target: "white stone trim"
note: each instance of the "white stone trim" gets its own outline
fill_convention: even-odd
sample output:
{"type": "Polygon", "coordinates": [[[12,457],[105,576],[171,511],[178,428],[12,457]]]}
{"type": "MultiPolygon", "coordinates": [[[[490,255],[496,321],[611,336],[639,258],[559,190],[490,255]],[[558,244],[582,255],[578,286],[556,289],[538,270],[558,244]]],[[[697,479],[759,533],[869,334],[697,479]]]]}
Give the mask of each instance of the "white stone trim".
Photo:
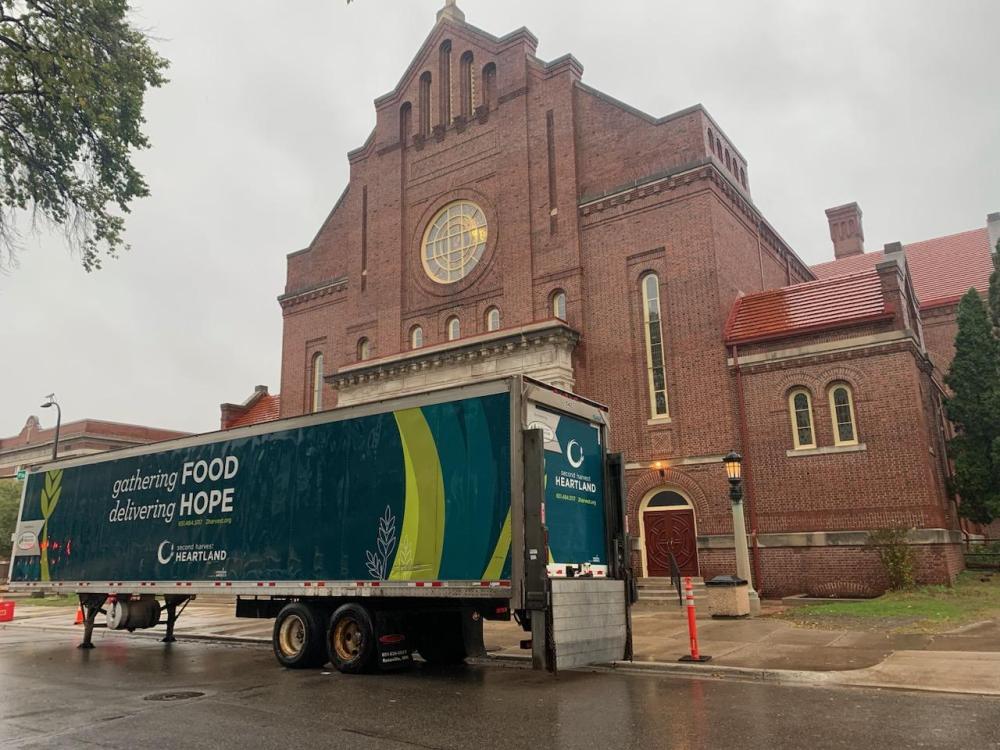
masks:
{"type": "Polygon", "coordinates": [[[786,450],[786,457],[799,457],[834,454],[860,452],[868,451],[866,443],[835,446],[822,446],[814,448],[802,449],[792,449],[786,450]]]}
{"type": "MultiPolygon", "coordinates": [[[[858,546],[868,546],[870,530],[854,531],[796,532],[757,534],[756,546],[760,548],[858,546]]],[[[936,528],[934,529],[913,529],[909,531],[907,541],[912,546],[939,544],[959,544],[964,542],[961,531],[936,528]]],[[[697,541],[699,550],[722,549],[733,549],[735,540],[732,535],[698,536],[697,541]]]]}

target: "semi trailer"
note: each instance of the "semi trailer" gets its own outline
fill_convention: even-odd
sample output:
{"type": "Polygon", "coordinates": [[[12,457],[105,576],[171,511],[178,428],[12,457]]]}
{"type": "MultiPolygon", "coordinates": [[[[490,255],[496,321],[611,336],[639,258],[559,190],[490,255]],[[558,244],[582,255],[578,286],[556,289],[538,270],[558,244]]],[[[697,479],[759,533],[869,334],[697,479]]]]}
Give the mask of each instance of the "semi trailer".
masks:
{"type": "Polygon", "coordinates": [[[631,657],[631,592],[621,455],[608,452],[608,411],[602,405],[523,376],[514,376],[38,465],[26,477],[8,576],[12,590],[77,594],[84,614],[83,648],[92,647],[94,626],[131,631],[165,625],[165,642],[174,641],[174,626],[189,601],[200,595],[234,596],[236,617],[273,618],[273,651],[283,667],[304,668],[330,663],[344,674],[409,665],[415,651],[427,662],[446,663],[483,655],[483,620],[516,620],[528,634],[534,667],[550,670],[631,657]]]}

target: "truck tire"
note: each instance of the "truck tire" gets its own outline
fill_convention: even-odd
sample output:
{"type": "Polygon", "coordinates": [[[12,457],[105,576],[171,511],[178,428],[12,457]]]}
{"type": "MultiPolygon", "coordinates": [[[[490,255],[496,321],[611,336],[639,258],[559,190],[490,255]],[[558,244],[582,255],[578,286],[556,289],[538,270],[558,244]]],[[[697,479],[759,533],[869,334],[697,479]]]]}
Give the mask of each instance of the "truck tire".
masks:
{"type": "Polygon", "coordinates": [[[461,616],[457,613],[442,613],[427,617],[422,624],[418,651],[421,657],[427,662],[434,665],[453,665],[463,663],[467,655],[464,640],[461,620],[461,616]]]}
{"type": "Polygon", "coordinates": [[[280,664],[287,668],[302,669],[322,666],[326,660],[323,632],[322,619],[314,607],[302,602],[294,602],[283,606],[275,621],[272,639],[274,653],[280,664]]]}
{"type": "Polygon", "coordinates": [[[358,674],[369,670],[373,664],[376,650],[375,631],[371,615],[366,608],[361,605],[352,603],[342,605],[331,616],[327,632],[326,643],[329,660],[339,672],[347,674],[358,674]]]}

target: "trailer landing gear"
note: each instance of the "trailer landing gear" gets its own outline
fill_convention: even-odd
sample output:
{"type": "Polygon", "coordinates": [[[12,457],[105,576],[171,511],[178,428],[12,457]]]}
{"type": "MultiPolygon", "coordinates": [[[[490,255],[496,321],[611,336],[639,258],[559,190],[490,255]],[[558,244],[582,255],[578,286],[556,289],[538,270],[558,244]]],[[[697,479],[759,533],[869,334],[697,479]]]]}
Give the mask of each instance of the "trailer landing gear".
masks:
{"type": "Polygon", "coordinates": [[[164,597],[167,612],[166,635],[160,642],[167,643],[171,643],[176,641],[173,632],[175,622],[186,607],[188,602],[194,597],[183,595],[167,595],[164,597]]]}
{"type": "Polygon", "coordinates": [[[78,648],[83,649],[91,649],[95,647],[92,641],[92,634],[95,624],[96,617],[98,613],[105,613],[103,606],[107,598],[107,594],[79,594],[80,605],[84,612],[84,632],[83,641],[79,644],[78,648]]]}

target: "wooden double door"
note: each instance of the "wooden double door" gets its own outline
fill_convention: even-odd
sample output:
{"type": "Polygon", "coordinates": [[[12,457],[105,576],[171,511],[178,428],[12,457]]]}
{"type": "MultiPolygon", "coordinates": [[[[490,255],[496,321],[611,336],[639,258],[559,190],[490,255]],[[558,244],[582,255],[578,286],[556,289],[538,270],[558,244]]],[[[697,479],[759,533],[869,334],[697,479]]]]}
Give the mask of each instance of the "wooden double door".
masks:
{"type": "Polygon", "coordinates": [[[655,577],[667,577],[671,576],[670,553],[673,554],[682,575],[695,576],[699,575],[694,513],[689,509],[647,510],[642,514],[643,534],[646,557],[646,576],[655,577]]]}

